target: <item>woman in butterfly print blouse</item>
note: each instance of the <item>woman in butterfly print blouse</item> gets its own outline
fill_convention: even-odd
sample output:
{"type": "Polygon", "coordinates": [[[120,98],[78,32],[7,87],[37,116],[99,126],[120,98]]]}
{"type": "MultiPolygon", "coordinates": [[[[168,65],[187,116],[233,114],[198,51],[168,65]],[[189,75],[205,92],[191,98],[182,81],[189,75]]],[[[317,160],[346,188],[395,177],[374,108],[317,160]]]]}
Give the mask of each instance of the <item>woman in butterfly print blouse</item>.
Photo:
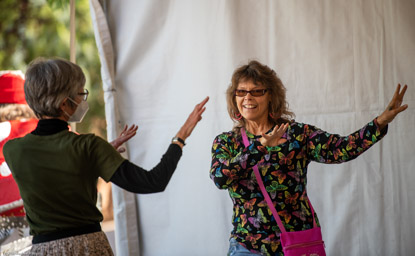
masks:
{"type": "Polygon", "coordinates": [[[261,254],[266,255],[283,255],[279,237],[279,229],[264,199],[252,169],[253,165],[258,165],[264,184],[284,224],[287,231],[298,231],[312,228],[313,220],[307,198],[306,186],[307,182],[307,167],[310,161],[325,163],[340,163],[354,159],[381,139],[387,133],[387,124],[392,121],[397,114],[406,109],[407,105],[401,105],[407,86],[402,89],[398,86],[393,98],[388,107],[382,114],[359,130],[347,136],[342,136],[325,132],[311,125],[296,122],[290,119],[295,115],[289,111],[285,96],[285,87],[272,69],[256,61],[252,61],[236,69],[232,77],[232,82],[227,91],[228,112],[235,123],[234,130],[217,135],[213,143],[210,176],[219,189],[227,189],[233,202],[233,228],[230,242],[229,255],[261,254]],[[251,146],[244,147],[240,131],[244,126],[251,146]]]}

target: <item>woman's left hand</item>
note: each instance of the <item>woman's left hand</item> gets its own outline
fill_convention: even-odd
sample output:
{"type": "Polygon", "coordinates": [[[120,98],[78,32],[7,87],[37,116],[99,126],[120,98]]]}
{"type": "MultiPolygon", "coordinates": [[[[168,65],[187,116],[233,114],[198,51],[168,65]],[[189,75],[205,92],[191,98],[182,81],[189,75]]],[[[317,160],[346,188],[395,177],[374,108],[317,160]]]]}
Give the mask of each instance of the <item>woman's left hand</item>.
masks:
{"type": "Polygon", "coordinates": [[[389,123],[401,112],[407,109],[408,105],[407,104],[403,105],[402,106],[403,98],[407,89],[407,85],[404,86],[402,90],[401,91],[401,86],[399,83],[398,85],[392,99],[388,105],[385,111],[377,118],[377,122],[380,128],[381,129],[382,129],[389,123]]]}
{"type": "Polygon", "coordinates": [[[123,130],[118,137],[118,138],[111,142],[109,143],[120,153],[126,152],[124,151],[126,150],[124,147],[120,147],[121,145],[130,139],[134,136],[135,136],[137,131],[138,127],[137,125],[132,125],[129,129],[127,124],[125,126],[123,130]]]}

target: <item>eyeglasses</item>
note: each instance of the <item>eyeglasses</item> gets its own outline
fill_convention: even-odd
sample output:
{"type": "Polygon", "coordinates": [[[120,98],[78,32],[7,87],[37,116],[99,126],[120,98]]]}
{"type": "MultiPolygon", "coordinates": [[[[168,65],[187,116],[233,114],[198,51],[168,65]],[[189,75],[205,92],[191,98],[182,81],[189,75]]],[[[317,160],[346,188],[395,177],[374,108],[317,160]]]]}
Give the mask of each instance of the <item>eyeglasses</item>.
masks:
{"type": "Polygon", "coordinates": [[[267,89],[257,89],[248,91],[246,90],[240,90],[236,89],[234,93],[235,96],[242,97],[246,96],[249,92],[252,96],[256,97],[263,96],[267,91],[267,89]]]}
{"type": "Polygon", "coordinates": [[[78,93],[78,95],[83,96],[83,100],[86,101],[87,101],[88,95],[89,95],[89,91],[86,89],[85,88],[83,93],[78,93]]]}

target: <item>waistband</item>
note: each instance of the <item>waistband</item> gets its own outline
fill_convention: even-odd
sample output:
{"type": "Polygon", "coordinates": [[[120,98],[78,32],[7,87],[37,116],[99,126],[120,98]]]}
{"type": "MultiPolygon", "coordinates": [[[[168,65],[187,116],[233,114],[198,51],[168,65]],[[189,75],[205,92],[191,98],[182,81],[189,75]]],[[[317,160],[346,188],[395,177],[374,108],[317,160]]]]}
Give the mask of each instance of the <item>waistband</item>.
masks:
{"type": "Polygon", "coordinates": [[[75,236],[92,233],[101,231],[101,227],[99,222],[94,224],[88,225],[81,227],[73,229],[63,230],[46,234],[43,234],[35,235],[32,240],[32,244],[42,243],[60,239],[75,236]]]}

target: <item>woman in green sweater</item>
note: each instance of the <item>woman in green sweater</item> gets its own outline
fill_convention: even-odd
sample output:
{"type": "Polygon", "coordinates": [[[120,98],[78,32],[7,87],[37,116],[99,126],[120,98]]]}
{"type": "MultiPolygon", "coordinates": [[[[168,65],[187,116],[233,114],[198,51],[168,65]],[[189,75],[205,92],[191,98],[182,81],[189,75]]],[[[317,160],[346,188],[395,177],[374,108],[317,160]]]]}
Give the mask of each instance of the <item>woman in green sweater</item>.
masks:
{"type": "Polygon", "coordinates": [[[103,218],[96,206],[97,198],[96,184],[99,176],[107,182],[111,182],[131,192],[138,193],[152,193],[164,191],[180,159],[185,141],[200,120],[208,98],[196,106],[176,135],[158,165],[148,172],[125,159],[115,149],[135,134],[138,127],[134,126],[111,144],[92,134],[76,134],[68,130],[68,122],[80,122],[88,109],[88,91],[84,89],[85,77],[80,67],[64,59],[38,59],[30,64],[26,73],[25,96],[28,104],[40,120],[35,130],[24,137],[8,141],[4,147],[4,157],[19,187],[31,232],[33,236],[32,247],[28,255],[114,255],[105,235],[99,226],[103,218]]]}

